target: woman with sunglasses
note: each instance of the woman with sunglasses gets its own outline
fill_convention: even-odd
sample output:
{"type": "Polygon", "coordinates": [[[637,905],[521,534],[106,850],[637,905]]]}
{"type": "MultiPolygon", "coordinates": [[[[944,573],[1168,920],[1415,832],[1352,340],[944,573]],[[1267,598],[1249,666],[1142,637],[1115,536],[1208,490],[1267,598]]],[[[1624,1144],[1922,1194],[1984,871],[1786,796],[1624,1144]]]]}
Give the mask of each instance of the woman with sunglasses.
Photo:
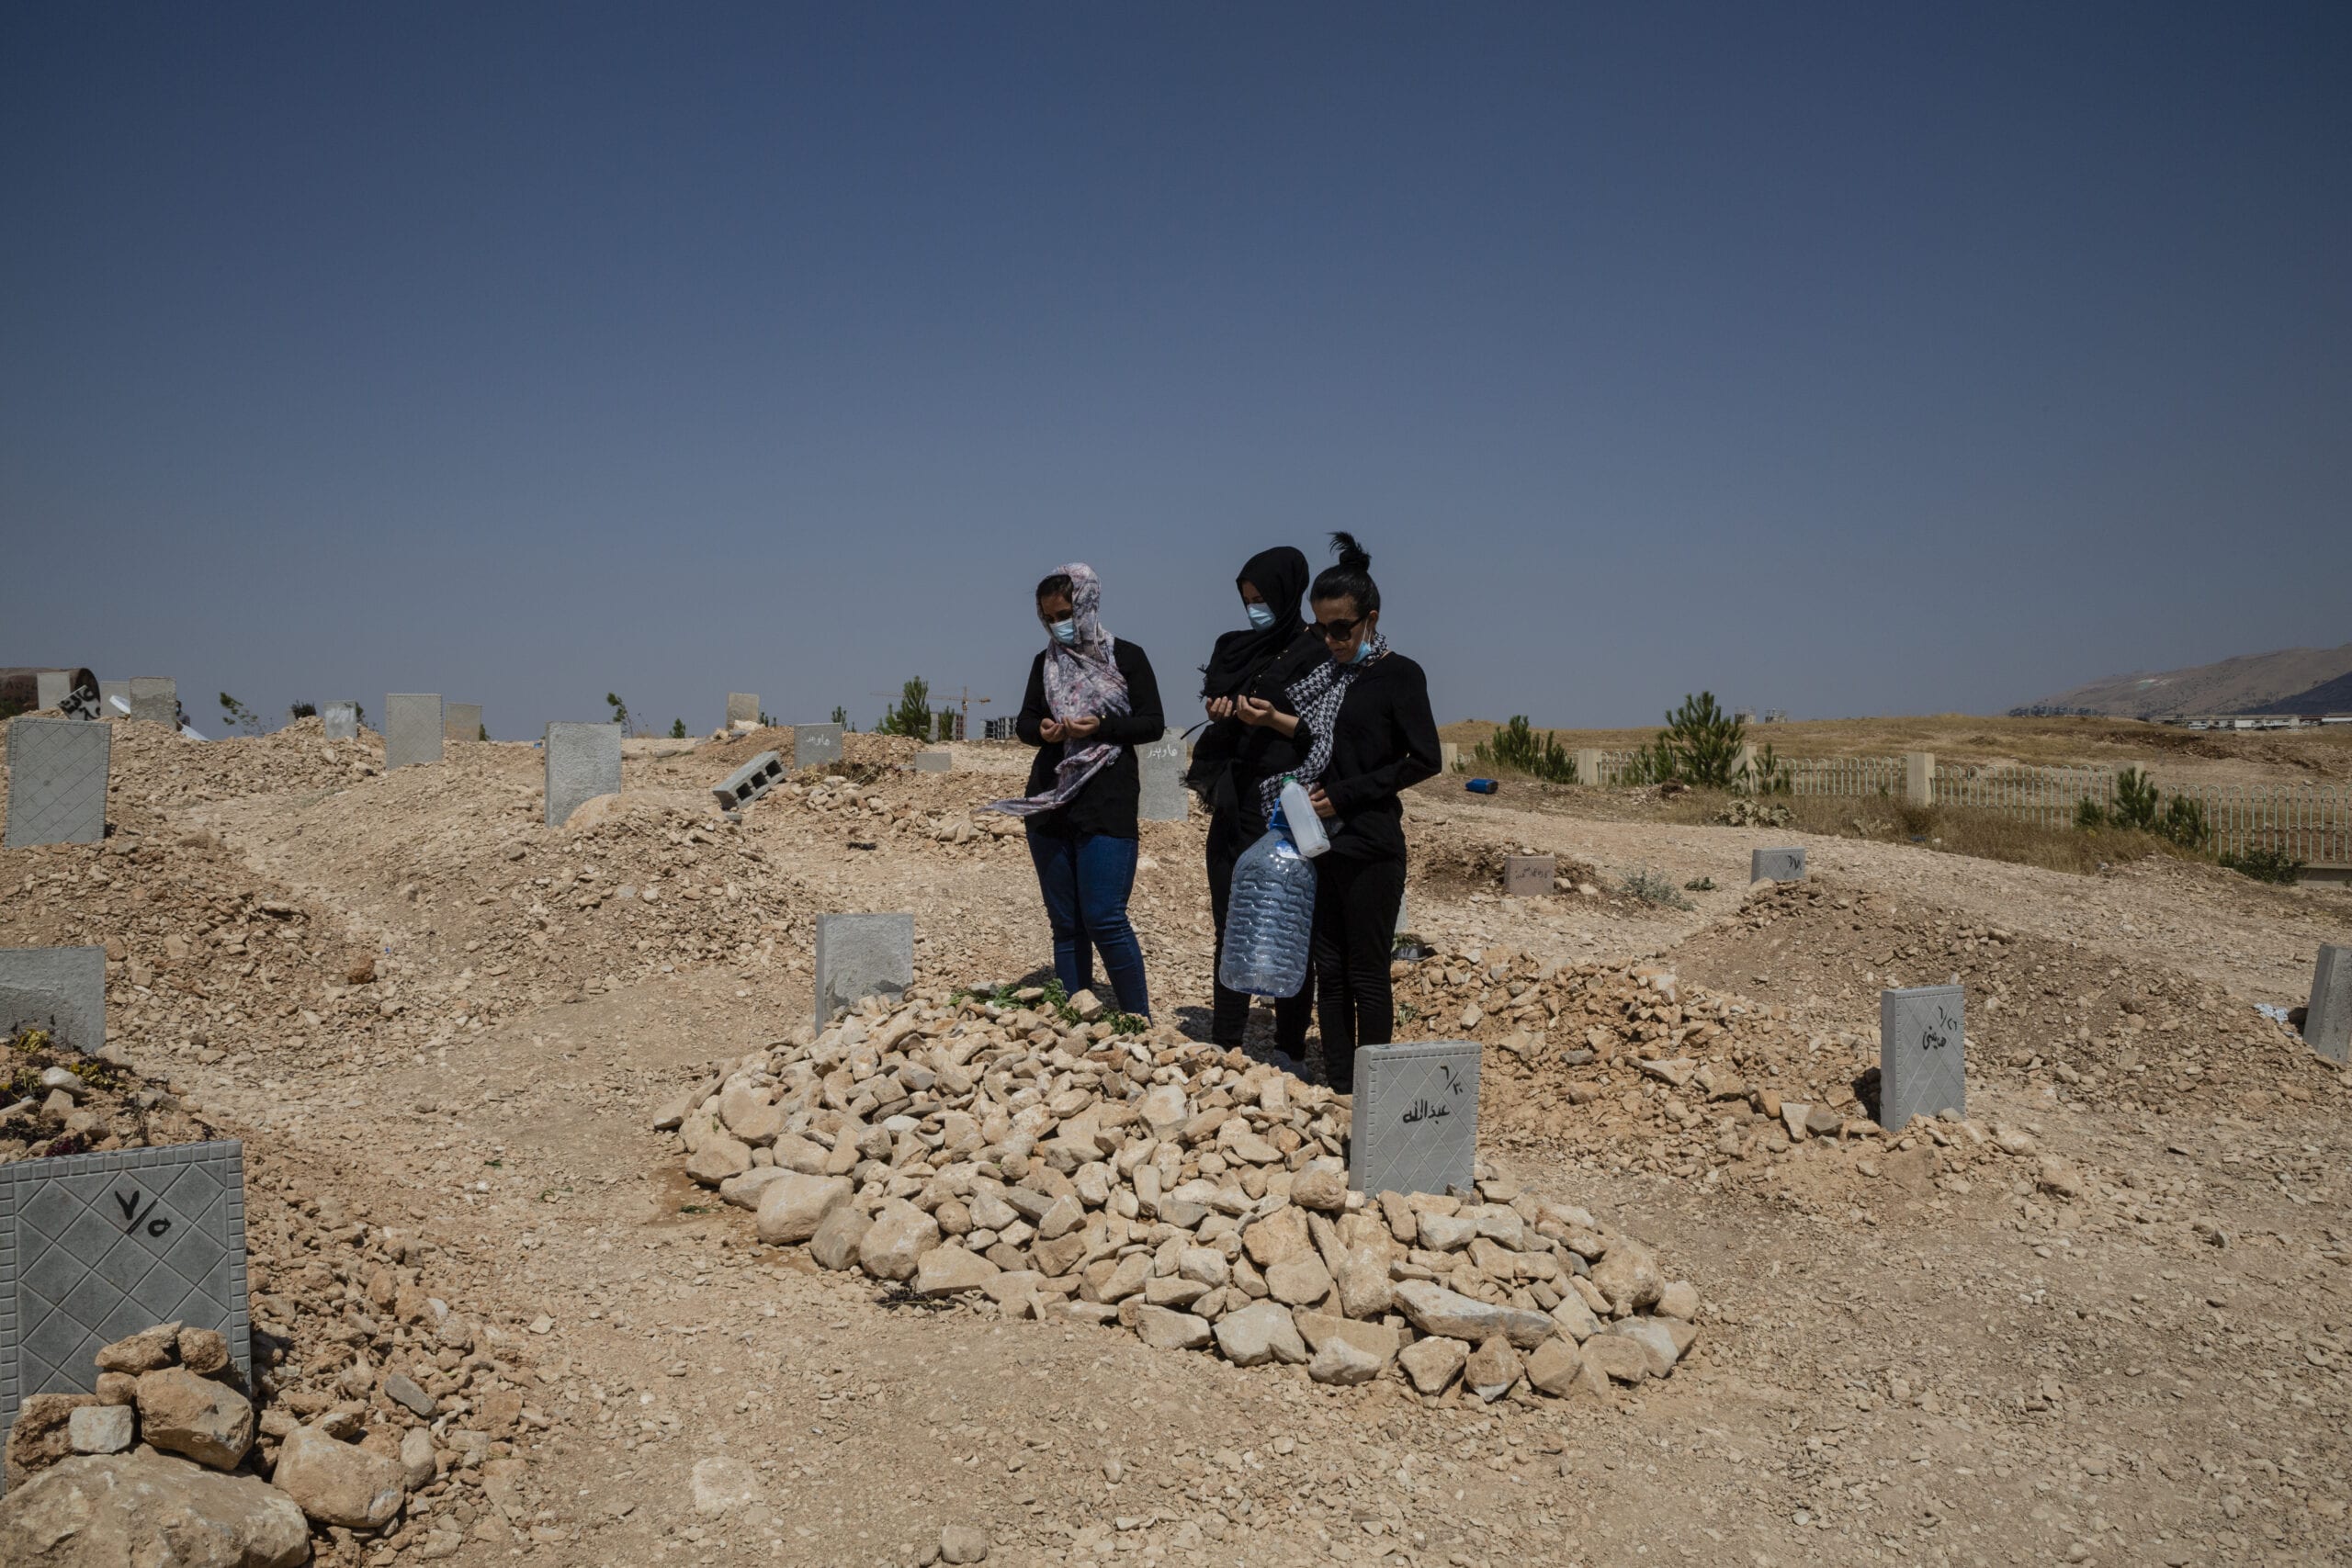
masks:
{"type": "MultiPolygon", "coordinates": [[[[1245,724],[1238,716],[1238,703],[1257,699],[1287,715],[1285,691],[1327,658],[1321,641],[1303,619],[1301,607],[1312,570],[1303,551],[1284,546],[1261,552],[1247,561],[1236,582],[1250,626],[1221,634],[1204,668],[1202,695],[1210,721],[1195,746],[1188,781],[1211,812],[1206,844],[1206,866],[1216,937],[1216,964],[1222,962],[1234,867],[1238,858],[1269,827],[1259,787],[1297,768],[1306,755],[1295,738],[1265,724],[1245,724]]],[[[1315,989],[1311,974],[1296,996],[1275,1000],[1276,1047],[1294,1061],[1302,1056],[1312,1017],[1315,989]]],[[[1214,980],[1212,1039],[1218,1045],[1238,1047],[1245,1040],[1251,998],[1214,980]]]]}
{"type": "MultiPolygon", "coordinates": [[[[1286,692],[1287,714],[1257,698],[1237,698],[1237,717],[1295,739],[1306,753],[1293,773],[1310,787],[1309,798],[1325,823],[1331,848],[1319,860],[1313,946],[1318,987],[1323,1080],[1341,1093],[1352,1092],[1355,1048],[1391,1042],[1395,1011],[1389,972],[1408,866],[1400,792],[1441,772],[1440,744],[1420,666],[1390,648],[1378,629],[1381,594],[1368,570],[1370,557],[1349,534],[1332,535],[1339,562],[1317,576],[1308,594],[1329,658],[1286,692]]],[[[1261,785],[1261,804],[1271,815],[1282,783],[1278,777],[1261,785]]]]}
{"type": "Polygon", "coordinates": [[[1033,663],[1015,729],[1023,740],[1038,748],[1023,798],[996,801],[988,808],[1023,817],[1053,937],[1056,974],[1068,995],[1092,988],[1093,954],[1099,950],[1120,1010],[1148,1018],[1150,1009],[1142,954],[1126,910],[1136,867],[1140,778],[1135,746],[1161,739],[1165,726],[1156,679],[1143,649],[1105,631],[1100,617],[1101,585],[1091,567],[1074,562],[1044,578],[1035,590],[1036,611],[1049,639],[1033,663]]]}

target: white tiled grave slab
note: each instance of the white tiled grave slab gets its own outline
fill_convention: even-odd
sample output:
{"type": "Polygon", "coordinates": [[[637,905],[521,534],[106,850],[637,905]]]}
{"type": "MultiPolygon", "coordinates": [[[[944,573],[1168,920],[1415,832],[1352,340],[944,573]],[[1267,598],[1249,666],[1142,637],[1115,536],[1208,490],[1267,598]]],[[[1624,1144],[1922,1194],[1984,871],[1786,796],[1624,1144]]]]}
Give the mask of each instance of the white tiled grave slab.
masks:
{"type": "Polygon", "coordinates": [[[442,697],[429,694],[390,694],[386,698],[384,729],[386,772],[406,765],[437,762],[443,760],[445,738],[442,697]]]}
{"type": "Polygon", "coordinates": [[[1751,851],[1751,881],[1802,882],[1806,880],[1805,850],[1802,847],[1758,849],[1751,851]]]}
{"type": "Polygon", "coordinates": [[[1965,1116],[1964,1027],[1964,987],[1954,985],[1882,990],[1881,1039],[1880,1125],[1897,1132],[1915,1116],[1932,1118],[1946,1109],[1965,1116]]]}
{"type": "Polygon", "coordinates": [[[5,837],[6,847],[16,848],[54,843],[97,843],[104,838],[112,729],[107,724],[71,719],[23,716],[8,724],[7,754],[9,768],[5,837]]]}
{"type": "Polygon", "coordinates": [[[1478,1107],[1480,1047],[1473,1042],[1367,1046],[1357,1049],[1349,1155],[1350,1187],[1355,1190],[1444,1193],[1474,1183],[1478,1107]]]}
{"type": "Polygon", "coordinates": [[[19,1028],[29,1026],[53,1032],[63,1043],[86,1055],[97,1054],[106,1044],[105,948],[87,945],[69,947],[0,948],[0,1037],[11,1036],[19,1028]]]}
{"type": "Polygon", "coordinates": [[[220,1332],[249,1388],[252,1375],[241,1143],[215,1142],[21,1161],[0,1165],[0,1427],[9,1424],[28,1393],[95,1392],[94,1353],[108,1342],[172,1320],[220,1332]]]}

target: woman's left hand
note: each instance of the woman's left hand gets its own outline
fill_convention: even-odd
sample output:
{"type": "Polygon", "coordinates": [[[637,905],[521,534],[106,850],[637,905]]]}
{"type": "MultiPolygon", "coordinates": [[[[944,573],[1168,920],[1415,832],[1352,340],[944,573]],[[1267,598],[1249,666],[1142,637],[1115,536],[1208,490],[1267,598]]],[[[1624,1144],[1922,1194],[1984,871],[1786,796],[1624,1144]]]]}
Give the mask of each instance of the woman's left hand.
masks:
{"type": "Polygon", "coordinates": [[[1322,787],[1318,784],[1310,788],[1308,798],[1317,817],[1326,819],[1336,818],[1336,809],[1326,795],[1322,787]]]}
{"type": "Polygon", "coordinates": [[[1099,716],[1089,716],[1066,720],[1063,725],[1064,735],[1072,739],[1082,740],[1091,738],[1098,730],[1101,723],[1099,716]]]}

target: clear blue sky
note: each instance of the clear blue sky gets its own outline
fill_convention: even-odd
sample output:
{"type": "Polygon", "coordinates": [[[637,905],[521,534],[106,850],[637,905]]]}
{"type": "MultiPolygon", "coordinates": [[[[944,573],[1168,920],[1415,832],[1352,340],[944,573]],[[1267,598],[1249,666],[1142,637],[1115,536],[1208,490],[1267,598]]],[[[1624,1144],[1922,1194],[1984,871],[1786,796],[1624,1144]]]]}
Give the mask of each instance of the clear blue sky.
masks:
{"type": "Polygon", "coordinates": [[[1185,719],[1210,639],[1239,620],[1230,578],[1254,549],[1355,528],[1374,551],[1394,642],[1427,664],[1439,716],[1644,724],[1690,688],[1804,716],[2000,708],[2092,677],[2352,635],[2352,8],[2340,4],[1970,6],[175,6],[14,4],[0,14],[0,660],[175,676],[201,723],[224,687],[257,707],[419,689],[484,702],[496,735],[602,715],[612,688],[645,720],[712,728],[732,687],[789,721],[846,705],[864,727],[909,674],[1015,702],[1037,634],[1029,586],[1067,558],[1102,570],[1108,624],[1146,647],[1185,719]]]}

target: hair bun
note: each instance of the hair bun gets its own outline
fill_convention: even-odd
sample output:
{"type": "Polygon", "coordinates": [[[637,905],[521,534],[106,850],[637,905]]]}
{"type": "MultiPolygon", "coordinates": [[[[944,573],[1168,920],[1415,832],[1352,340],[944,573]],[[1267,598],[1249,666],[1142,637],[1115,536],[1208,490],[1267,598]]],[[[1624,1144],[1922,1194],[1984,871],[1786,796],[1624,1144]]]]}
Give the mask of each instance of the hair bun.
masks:
{"type": "Polygon", "coordinates": [[[1369,553],[1363,548],[1351,534],[1340,530],[1330,535],[1330,542],[1337,555],[1338,564],[1343,569],[1354,571],[1367,571],[1371,562],[1369,553]]]}

